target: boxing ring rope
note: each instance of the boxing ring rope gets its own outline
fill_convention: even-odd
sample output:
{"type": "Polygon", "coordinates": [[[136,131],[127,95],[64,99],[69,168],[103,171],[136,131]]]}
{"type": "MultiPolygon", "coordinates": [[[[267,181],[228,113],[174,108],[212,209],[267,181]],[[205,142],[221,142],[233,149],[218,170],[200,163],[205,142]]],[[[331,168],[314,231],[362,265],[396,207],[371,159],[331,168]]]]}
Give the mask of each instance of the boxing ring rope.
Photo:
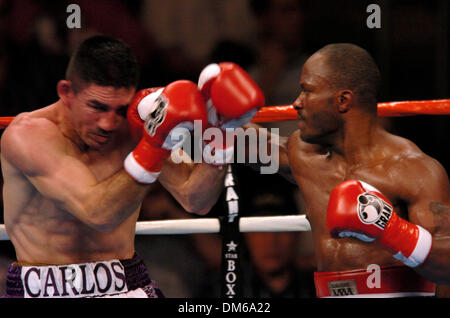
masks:
{"type": "MultiPolygon", "coordinates": [[[[161,235],[205,233],[220,233],[220,221],[216,218],[201,218],[199,219],[187,219],[152,221],[145,221],[137,222],[136,229],[136,235],[161,235]]],[[[378,103],[378,115],[381,117],[388,117],[420,115],[450,115],[450,99],[443,99],[439,100],[411,101],[402,101],[378,103]]],[[[308,221],[304,215],[291,215],[287,216],[261,217],[241,217],[239,221],[239,228],[240,232],[270,232],[293,231],[310,231],[310,226],[308,221]]],[[[297,119],[297,112],[292,105],[283,105],[281,106],[267,106],[258,111],[252,122],[258,123],[291,120],[297,119]]],[[[5,129],[15,117],[0,117],[0,129],[5,129]]],[[[0,240],[9,240],[4,224],[0,224],[0,240]]]]}
{"type": "MultiPolygon", "coordinates": [[[[393,117],[419,115],[450,115],[450,99],[442,99],[440,100],[410,101],[384,102],[377,104],[378,110],[378,116],[383,117],[393,117]]],[[[280,106],[268,106],[261,109],[255,116],[251,122],[258,123],[292,120],[296,120],[298,116],[296,111],[292,105],[284,105],[280,106]]]]}
{"type": "MultiPolygon", "coordinates": [[[[450,115],[450,99],[442,99],[440,100],[408,101],[387,102],[379,103],[377,104],[378,110],[378,116],[383,117],[393,117],[419,115],[450,115]]],[[[267,106],[260,109],[251,122],[257,123],[291,120],[296,120],[298,116],[296,111],[292,105],[282,105],[278,106],[267,106]]],[[[15,117],[0,117],[0,130],[6,128],[15,117]]]]}
{"type": "MultiPolygon", "coordinates": [[[[218,218],[202,218],[200,219],[183,219],[155,221],[141,221],[136,223],[136,235],[164,235],[187,234],[220,233],[220,222],[218,218]]],[[[244,233],[247,232],[283,232],[306,231],[310,231],[310,225],[305,215],[284,215],[286,216],[263,217],[241,217],[239,221],[239,231],[244,233]]],[[[9,240],[4,224],[0,224],[0,240],[9,240]]]]}
{"type": "MultiPolygon", "coordinates": [[[[146,221],[136,222],[135,235],[163,235],[186,234],[215,233],[221,233],[223,242],[222,248],[224,252],[226,245],[231,250],[231,245],[235,245],[236,233],[251,232],[278,232],[311,231],[310,224],[305,215],[294,215],[255,217],[238,217],[234,223],[234,232],[230,232],[230,219],[226,222],[224,217],[216,218],[178,219],[174,220],[146,221]]],[[[377,103],[379,117],[389,117],[420,115],[450,115],[450,98],[441,100],[419,101],[406,101],[377,103]]],[[[261,108],[251,122],[257,123],[272,122],[290,120],[295,120],[299,117],[292,104],[282,106],[269,106],[261,108]]],[[[241,293],[234,291],[232,282],[237,286],[236,290],[240,290],[240,278],[236,278],[231,282],[229,277],[235,277],[235,271],[230,271],[226,265],[221,268],[223,273],[222,288],[222,297],[232,298],[241,293]]],[[[222,263],[226,264],[230,261],[229,257],[234,256],[232,262],[239,261],[239,254],[222,253],[222,263]]],[[[0,117],[0,130],[6,128],[15,117],[0,117]]],[[[0,241],[9,240],[4,223],[0,225],[0,241]]],[[[230,218],[230,209],[228,214],[230,218]]]]}

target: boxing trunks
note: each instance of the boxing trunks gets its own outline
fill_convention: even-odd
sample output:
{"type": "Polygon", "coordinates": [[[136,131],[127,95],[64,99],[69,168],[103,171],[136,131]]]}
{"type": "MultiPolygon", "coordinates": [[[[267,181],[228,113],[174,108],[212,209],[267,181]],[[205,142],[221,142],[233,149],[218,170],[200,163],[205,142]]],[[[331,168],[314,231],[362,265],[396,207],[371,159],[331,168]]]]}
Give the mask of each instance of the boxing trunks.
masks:
{"type": "Polygon", "coordinates": [[[8,268],[6,292],[5,298],[70,298],[93,297],[142,298],[160,298],[164,297],[155,282],[150,279],[144,261],[135,253],[132,259],[103,261],[69,265],[21,266],[12,263],[8,268]]]}
{"type": "Polygon", "coordinates": [[[435,295],[435,289],[436,285],[426,280],[409,267],[402,265],[390,265],[388,266],[381,266],[374,269],[359,269],[346,271],[326,272],[314,272],[314,278],[317,297],[357,297],[361,298],[398,297],[427,297],[435,295]]]}

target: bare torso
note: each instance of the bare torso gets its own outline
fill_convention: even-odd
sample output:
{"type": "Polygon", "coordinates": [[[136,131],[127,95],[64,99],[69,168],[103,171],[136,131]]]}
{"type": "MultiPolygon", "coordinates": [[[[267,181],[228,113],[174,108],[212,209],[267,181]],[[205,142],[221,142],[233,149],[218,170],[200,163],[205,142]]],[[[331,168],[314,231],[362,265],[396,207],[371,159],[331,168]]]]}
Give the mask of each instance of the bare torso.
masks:
{"type": "Polygon", "coordinates": [[[371,264],[383,265],[396,263],[391,254],[377,245],[365,243],[358,240],[349,238],[335,239],[330,236],[326,226],[326,213],[329,196],[333,188],[345,180],[354,179],[366,182],[377,188],[391,200],[398,215],[408,220],[406,191],[403,185],[399,185],[397,178],[402,176],[408,180],[408,166],[402,172],[399,168],[404,157],[419,155],[423,155],[418,149],[404,139],[385,133],[380,141],[378,150],[383,149],[379,155],[367,154],[367,158],[377,158],[361,164],[349,165],[342,156],[336,153],[332,153],[318,145],[314,145],[303,142],[300,137],[300,132],[296,131],[289,139],[288,148],[289,164],[293,175],[299,187],[306,205],[306,214],[311,224],[316,256],[318,271],[337,271],[364,268],[371,264]]]}
{"type": "MultiPolygon", "coordinates": [[[[2,155],[2,166],[4,181],[4,200],[5,224],[10,238],[16,249],[17,260],[22,263],[64,264],[113,259],[123,259],[132,257],[134,250],[135,223],[138,216],[138,209],[110,233],[100,232],[86,225],[56,203],[37,191],[35,187],[24,174],[12,162],[8,162],[2,155]]],[[[88,150],[82,150],[68,138],[64,136],[64,150],[68,155],[77,159],[86,165],[98,181],[102,181],[122,169],[124,159],[131,149],[130,142],[125,142],[126,132],[126,126],[113,141],[100,151],[88,150]]],[[[60,127],[52,107],[48,107],[25,115],[29,120],[46,119],[60,127]]],[[[77,175],[66,175],[65,178],[71,178],[76,181],[77,175]]],[[[47,164],[52,165],[52,161],[47,164]]]]}

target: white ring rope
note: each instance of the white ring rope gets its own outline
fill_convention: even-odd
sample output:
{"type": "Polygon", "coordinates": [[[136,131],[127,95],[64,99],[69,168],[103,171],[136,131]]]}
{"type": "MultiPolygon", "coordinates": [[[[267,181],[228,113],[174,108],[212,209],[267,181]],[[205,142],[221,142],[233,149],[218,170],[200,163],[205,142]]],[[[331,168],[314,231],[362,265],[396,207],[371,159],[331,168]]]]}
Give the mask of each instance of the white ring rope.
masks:
{"type": "MultiPolygon", "coordinates": [[[[220,233],[220,222],[218,218],[202,218],[198,219],[183,219],[155,221],[145,221],[137,222],[136,227],[136,235],[162,235],[185,234],[216,233],[220,233]]],[[[246,217],[239,218],[239,232],[280,232],[311,231],[310,225],[305,215],[287,215],[285,216],[246,217]]],[[[0,224],[0,240],[9,240],[4,224],[0,224]]]]}

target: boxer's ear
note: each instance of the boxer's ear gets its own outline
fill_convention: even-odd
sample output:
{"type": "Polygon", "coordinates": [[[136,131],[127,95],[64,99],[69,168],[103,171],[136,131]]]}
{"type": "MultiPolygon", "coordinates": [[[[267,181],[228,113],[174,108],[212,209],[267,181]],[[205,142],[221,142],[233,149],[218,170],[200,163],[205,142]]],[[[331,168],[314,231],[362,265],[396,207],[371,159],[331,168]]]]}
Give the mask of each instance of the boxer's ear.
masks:
{"type": "Polygon", "coordinates": [[[336,100],[337,110],[341,113],[345,113],[351,109],[353,101],[353,96],[354,98],[353,92],[349,90],[343,90],[336,93],[336,100]]]}
{"type": "Polygon", "coordinates": [[[69,106],[70,106],[74,97],[74,94],[73,85],[71,81],[64,80],[60,80],[57,85],[57,93],[64,105],[69,106]]]}

